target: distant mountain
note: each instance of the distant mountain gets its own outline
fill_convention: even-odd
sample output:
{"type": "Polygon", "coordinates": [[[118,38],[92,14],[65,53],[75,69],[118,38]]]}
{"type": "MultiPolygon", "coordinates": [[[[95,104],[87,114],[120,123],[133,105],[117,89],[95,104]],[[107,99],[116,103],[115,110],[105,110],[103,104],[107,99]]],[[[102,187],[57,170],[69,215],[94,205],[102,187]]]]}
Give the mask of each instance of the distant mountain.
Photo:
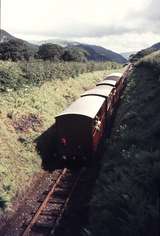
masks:
{"type": "Polygon", "coordinates": [[[56,38],[57,39],[53,39],[38,41],[31,41],[31,43],[35,44],[41,46],[39,45],[51,43],[53,44],[57,44],[63,47],[74,46],[80,44],[78,42],[65,40],[58,39],[56,38]]]}
{"type": "Polygon", "coordinates": [[[150,50],[155,51],[156,51],[160,50],[160,42],[158,43],[157,43],[151,46],[150,49],[150,50]]]}
{"type": "Polygon", "coordinates": [[[122,52],[121,54],[124,58],[128,60],[130,55],[133,55],[137,53],[137,51],[132,51],[130,52],[122,52]]]}
{"type": "Polygon", "coordinates": [[[125,64],[127,60],[124,57],[117,53],[110,50],[104,48],[100,46],[85,44],[80,44],[78,45],[74,46],[82,49],[88,52],[87,58],[88,60],[101,61],[112,61],[123,64],[124,62],[125,64]]]}
{"type": "Polygon", "coordinates": [[[152,46],[142,50],[138,52],[134,55],[133,56],[131,60],[134,61],[136,61],[144,57],[145,56],[149,55],[150,54],[159,50],[160,50],[160,42],[158,43],[157,43],[153,45],[152,46]]]}
{"type": "Polygon", "coordinates": [[[7,32],[1,29],[0,30],[0,43],[7,42],[10,40],[12,40],[15,39],[13,40],[18,39],[7,32]]]}
{"type": "Polygon", "coordinates": [[[33,50],[37,51],[38,50],[38,46],[34,44],[28,42],[24,40],[17,38],[5,31],[6,30],[1,29],[0,32],[0,44],[2,43],[9,42],[7,41],[13,40],[22,42],[33,50]]]}
{"type": "Polygon", "coordinates": [[[63,47],[74,47],[79,48],[86,51],[87,53],[87,58],[88,60],[101,61],[113,61],[119,63],[125,63],[126,61],[126,59],[122,56],[121,55],[110,50],[104,48],[100,46],[86,44],[82,44],[78,42],[65,40],[57,39],[50,39],[52,40],[38,41],[32,41],[32,43],[34,43],[38,45],[47,44],[45,43],[50,43],[57,44],[63,47]]]}
{"type": "Polygon", "coordinates": [[[6,42],[13,40],[17,41],[22,42],[34,52],[38,51],[39,45],[50,43],[55,44],[57,44],[65,48],[76,47],[74,48],[79,48],[86,52],[86,56],[88,60],[100,61],[111,61],[123,64],[124,62],[125,64],[127,60],[121,55],[117,53],[99,46],[86,44],[82,44],[78,42],[63,40],[57,39],[42,41],[32,41],[32,43],[15,37],[10,34],[4,30],[0,30],[0,44],[6,42]]]}

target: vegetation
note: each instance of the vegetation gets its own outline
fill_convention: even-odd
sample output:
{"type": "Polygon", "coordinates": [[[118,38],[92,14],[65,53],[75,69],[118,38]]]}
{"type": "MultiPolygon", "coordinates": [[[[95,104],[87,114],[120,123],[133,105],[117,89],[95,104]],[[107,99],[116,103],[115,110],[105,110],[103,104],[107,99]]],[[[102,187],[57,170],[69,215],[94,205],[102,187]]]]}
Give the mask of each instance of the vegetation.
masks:
{"type": "Polygon", "coordinates": [[[160,82],[159,54],[154,54],[141,60],[137,65],[137,67],[129,80],[118,111],[110,140],[106,144],[107,150],[103,160],[103,166],[97,182],[90,209],[90,230],[92,235],[105,236],[103,235],[113,236],[117,235],[122,236],[126,235],[135,236],[159,236],[159,225],[160,217],[159,213],[160,191],[160,108],[160,82]]]}
{"type": "Polygon", "coordinates": [[[56,63],[48,61],[40,61],[34,60],[36,61],[26,62],[11,62],[7,61],[7,62],[0,61],[0,91],[16,90],[22,88],[24,88],[31,85],[36,85],[41,86],[44,82],[53,80],[58,79],[63,80],[70,77],[75,77],[82,73],[95,71],[99,70],[114,69],[122,67],[119,64],[111,62],[100,63],[92,62],[84,63],[70,62],[63,62],[65,63],[58,62],[56,63]]]}
{"type": "Polygon", "coordinates": [[[38,51],[36,57],[44,60],[48,60],[56,62],[59,61],[70,61],[81,62],[85,62],[87,61],[87,57],[86,59],[87,52],[79,48],[69,47],[64,48],[61,46],[55,44],[47,43],[49,44],[44,44],[40,46],[38,51]]]}
{"type": "Polygon", "coordinates": [[[62,57],[64,53],[64,51],[63,47],[60,46],[55,44],[47,43],[49,44],[44,44],[40,46],[38,52],[37,51],[38,57],[39,58],[45,60],[49,60],[57,62],[58,61],[62,60],[62,57]]]}
{"type": "Polygon", "coordinates": [[[9,59],[13,61],[24,60],[28,60],[34,57],[35,51],[28,45],[22,40],[13,39],[7,42],[0,43],[0,60],[9,60],[9,59]]]}
{"type": "Polygon", "coordinates": [[[155,44],[152,46],[148,48],[142,50],[135,54],[130,56],[130,61],[134,63],[135,62],[136,62],[146,56],[152,54],[152,53],[157,51],[160,50],[160,43],[156,43],[158,44],[155,44]]]}
{"type": "Polygon", "coordinates": [[[63,56],[63,60],[66,61],[72,61],[81,62],[85,62],[87,61],[87,57],[88,53],[86,51],[79,48],[73,47],[69,47],[65,49],[63,56]]]}
{"type": "MultiPolygon", "coordinates": [[[[8,209],[11,205],[11,201],[18,196],[19,193],[23,193],[28,185],[30,187],[33,175],[41,170],[41,165],[42,161],[40,156],[35,149],[35,139],[38,137],[54,123],[54,117],[74,100],[85,90],[94,86],[96,82],[102,79],[107,74],[112,72],[110,69],[116,65],[108,63],[108,70],[98,72],[86,73],[73,78],[77,74],[81,72],[87,71],[95,69],[94,65],[98,68],[103,68],[104,64],[79,64],[76,63],[54,64],[47,62],[43,64],[42,62],[28,64],[29,68],[27,69],[27,64],[23,63],[1,62],[1,71],[4,71],[9,77],[16,81],[27,80],[27,78],[33,80],[31,84],[15,91],[10,89],[3,88],[6,92],[1,92],[0,95],[0,210],[8,209]],[[32,86],[32,84],[37,84],[39,80],[45,82],[39,86],[32,86]],[[71,73],[72,77],[69,77],[69,73],[75,70],[74,74],[71,73]]],[[[8,78],[8,83],[4,79],[4,84],[9,88],[8,84],[10,80],[8,78]]],[[[11,82],[14,86],[14,81],[11,82]]]]}
{"type": "Polygon", "coordinates": [[[138,67],[145,66],[143,67],[150,68],[152,70],[155,75],[159,76],[160,72],[160,50],[157,51],[151,54],[144,57],[137,62],[136,65],[138,67]]]}

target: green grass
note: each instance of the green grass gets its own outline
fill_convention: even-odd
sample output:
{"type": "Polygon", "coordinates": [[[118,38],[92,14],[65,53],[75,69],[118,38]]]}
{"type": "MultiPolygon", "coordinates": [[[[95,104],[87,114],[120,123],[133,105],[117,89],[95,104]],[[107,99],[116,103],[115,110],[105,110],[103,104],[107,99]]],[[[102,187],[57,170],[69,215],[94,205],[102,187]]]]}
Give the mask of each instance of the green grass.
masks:
{"type": "MultiPolygon", "coordinates": [[[[34,140],[55,122],[54,117],[66,107],[74,100],[85,90],[94,86],[96,82],[103,79],[103,77],[109,73],[113,72],[113,70],[102,71],[82,74],[74,78],[62,79],[64,80],[56,79],[46,82],[39,86],[32,86],[23,88],[16,91],[0,92],[0,209],[10,209],[12,200],[16,198],[18,194],[23,192],[30,184],[35,173],[41,171],[41,159],[35,148],[34,140]],[[29,123],[31,118],[35,117],[36,127],[31,123],[29,123]],[[27,126],[27,129],[20,130],[16,128],[22,126],[27,126]]],[[[11,65],[9,61],[5,66],[11,65]]]]}
{"type": "MultiPolygon", "coordinates": [[[[100,175],[97,181],[90,209],[90,229],[93,235],[106,236],[122,236],[126,235],[135,236],[148,236],[159,235],[159,207],[160,197],[159,193],[160,183],[160,99],[160,84],[159,75],[154,73],[154,67],[147,68],[144,64],[138,65],[131,76],[121,102],[116,118],[111,137],[106,144],[107,150],[104,156],[100,175]]],[[[144,61],[149,60],[145,58],[144,61]]]]}

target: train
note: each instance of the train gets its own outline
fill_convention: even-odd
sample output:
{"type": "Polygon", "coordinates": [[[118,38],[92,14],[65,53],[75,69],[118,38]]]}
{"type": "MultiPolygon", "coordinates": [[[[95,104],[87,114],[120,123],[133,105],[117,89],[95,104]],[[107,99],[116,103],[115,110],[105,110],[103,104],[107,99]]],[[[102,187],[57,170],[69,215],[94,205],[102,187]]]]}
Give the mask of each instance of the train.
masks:
{"type": "Polygon", "coordinates": [[[114,73],[109,75],[103,79],[103,81],[98,82],[95,87],[91,89],[86,91],[75,101],[61,113],[55,117],[56,122],[55,122],[57,142],[57,150],[58,156],[61,160],[68,161],[84,161],[82,162],[90,161],[94,159],[97,151],[102,139],[109,131],[111,125],[111,121],[116,108],[121,96],[123,90],[126,84],[127,76],[130,66],[128,66],[124,73],[114,73]]]}

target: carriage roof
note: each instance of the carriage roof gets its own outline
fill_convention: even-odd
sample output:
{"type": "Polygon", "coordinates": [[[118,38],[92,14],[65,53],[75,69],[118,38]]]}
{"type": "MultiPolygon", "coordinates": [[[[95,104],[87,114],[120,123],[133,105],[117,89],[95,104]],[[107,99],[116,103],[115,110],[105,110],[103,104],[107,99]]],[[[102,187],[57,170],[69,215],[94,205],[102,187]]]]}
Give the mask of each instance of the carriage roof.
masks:
{"type": "Polygon", "coordinates": [[[81,95],[81,97],[85,96],[89,96],[91,95],[103,97],[107,98],[110,94],[113,89],[113,87],[109,85],[101,85],[103,86],[98,86],[94,88],[87,91],[81,95]]]}
{"type": "Polygon", "coordinates": [[[94,119],[96,115],[100,109],[103,104],[105,100],[105,98],[100,96],[96,96],[92,95],[94,96],[85,96],[81,97],[74,102],[60,114],[57,116],[55,117],[57,118],[62,117],[68,115],[80,115],[88,117],[94,119]]]}
{"type": "Polygon", "coordinates": [[[100,82],[95,85],[97,86],[104,85],[108,85],[115,86],[116,85],[116,81],[114,80],[107,79],[107,80],[100,81],[100,82]]]}
{"type": "Polygon", "coordinates": [[[113,73],[109,75],[108,75],[103,79],[106,80],[111,80],[120,81],[118,80],[122,77],[122,73],[113,73]]]}

